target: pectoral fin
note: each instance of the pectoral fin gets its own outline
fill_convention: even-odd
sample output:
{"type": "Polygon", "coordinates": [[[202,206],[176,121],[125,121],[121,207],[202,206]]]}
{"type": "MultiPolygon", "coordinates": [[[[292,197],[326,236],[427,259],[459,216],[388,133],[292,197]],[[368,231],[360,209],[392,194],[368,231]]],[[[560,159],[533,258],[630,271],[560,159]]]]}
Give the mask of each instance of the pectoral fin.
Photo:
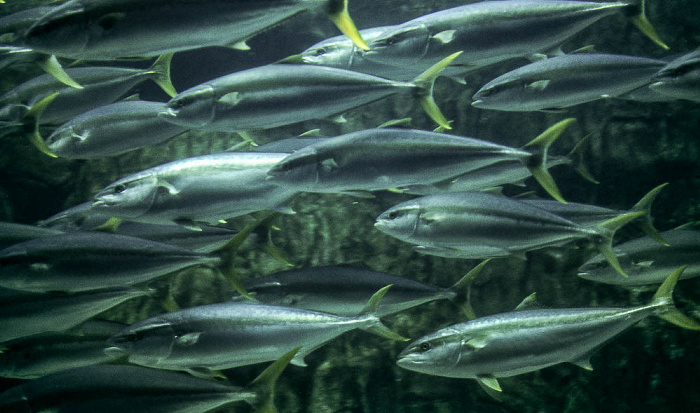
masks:
{"type": "Polygon", "coordinates": [[[590,356],[591,355],[587,354],[575,360],[572,360],[571,363],[580,367],[586,370],[591,371],[593,370],[593,367],[590,362],[590,356]]]}
{"type": "Polygon", "coordinates": [[[502,389],[495,376],[491,375],[478,375],[477,378],[478,382],[483,386],[487,388],[498,392],[502,392],[502,389]]]}
{"type": "Polygon", "coordinates": [[[178,337],[175,340],[176,344],[183,347],[189,347],[197,343],[202,333],[203,332],[196,332],[192,333],[188,333],[178,337]]]}
{"type": "Polygon", "coordinates": [[[447,44],[451,42],[455,39],[455,36],[456,30],[445,30],[434,35],[432,38],[437,40],[443,44],[447,44]]]}

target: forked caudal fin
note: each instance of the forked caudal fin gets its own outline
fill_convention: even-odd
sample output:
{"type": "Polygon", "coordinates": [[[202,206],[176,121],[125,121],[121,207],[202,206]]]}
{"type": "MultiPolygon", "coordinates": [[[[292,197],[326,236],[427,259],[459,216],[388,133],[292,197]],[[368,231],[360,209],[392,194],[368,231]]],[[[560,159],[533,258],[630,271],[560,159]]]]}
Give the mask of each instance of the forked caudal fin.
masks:
{"type": "Polygon", "coordinates": [[[426,113],[437,123],[444,128],[449,130],[452,129],[449,123],[440,110],[433,98],[433,91],[435,80],[440,74],[444,70],[448,67],[453,60],[464,52],[459,51],[445,58],[428,69],[413,80],[413,82],[419,89],[419,96],[421,105],[426,113]]]}
{"type": "Polygon", "coordinates": [[[567,118],[550,127],[537,137],[523,147],[533,155],[528,158],[526,166],[540,184],[553,198],[562,203],[566,203],[557,186],[554,180],[547,169],[547,155],[549,147],[561,134],[571,124],[576,121],[574,118],[567,118]]]}
{"type": "Polygon", "coordinates": [[[660,234],[653,225],[650,213],[651,213],[651,207],[654,200],[661,190],[669,184],[667,182],[656,187],[650,191],[638,202],[634,205],[630,211],[640,211],[644,212],[643,220],[640,226],[643,231],[654,240],[666,246],[671,246],[660,234]]]}
{"type": "Polygon", "coordinates": [[[672,295],[676,284],[683,272],[688,267],[687,265],[677,269],[670,275],[666,279],[659,288],[653,298],[651,305],[658,306],[657,316],[671,323],[683,328],[693,330],[700,330],[700,323],[687,317],[683,314],[675,307],[672,295]]]}
{"type": "Polygon", "coordinates": [[[43,153],[50,157],[57,158],[57,157],[49,148],[39,132],[39,124],[41,115],[44,111],[59,94],[58,92],[55,93],[44,98],[30,108],[28,112],[24,116],[22,122],[30,142],[43,153]]]}
{"type": "Polygon", "coordinates": [[[469,320],[475,319],[476,315],[471,304],[470,296],[471,294],[471,286],[476,278],[491,259],[490,258],[483,261],[471,270],[452,286],[447,289],[455,293],[453,300],[457,305],[459,305],[462,311],[469,320]]]}
{"type": "Polygon", "coordinates": [[[170,67],[173,55],[172,53],[162,55],[150,66],[149,70],[155,74],[154,82],[161,87],[163,91],[171,97],[175,97],[177,94],[176,90],[171,81],[170,71],[170,67]]]}
{"type": "Polygon", "coordinates": [[[622,268],[612,248],[612,239],[615,232],[620,228],[633,220],[645,215],[645,212],[640,211],[623,214],[599,224],[596,228],[605,241],[600,242],[596,245],[601,253],[616,271],[625,277],[629,276],[622,268]]]}
{"type": "Polygon", "coordinates": [[[256,412],[263,413],[276,413],[277,410],[274,404],[274,395],[276,383],[281,374],[300,349],[302,347],[297,347],[284,355],[277,360],[268,367],[246,387],[256,393],[255,401],[252,404],[256,412]]]}
{"type": "Polygon", "coordinates": [[[645,0],[627,0],[626,2],[629,6],[626,14],[629,20],[643,33],[650,39],[665,50],[669,50],[669,47],[663,41],[647,18],[645,12],[645,0]]]}
{"type": "Polygon", "coordinates": [[[392,340],[401,341],[407,341],[409,340],[392,331],[384,325],[381,322],[376,315],[381,300],[391,287],[392,283],[382,288],[375,293],[373,295],[368,301],[364,308],[358,315],[358,317],[365,316],[369,319],[368,325],[360,327],[361,329],[392,340]]]}
{"type": "Polygon", "coordinates": [[[349,38],[350,38],[355,45],[363,50],[369,50],[370,48],[364,40],[356,27],[349,14],[348,9],[348,0],[329,0],[327,6],[327,13],[329,17],[340,30],[344,34],[349,38]]]}

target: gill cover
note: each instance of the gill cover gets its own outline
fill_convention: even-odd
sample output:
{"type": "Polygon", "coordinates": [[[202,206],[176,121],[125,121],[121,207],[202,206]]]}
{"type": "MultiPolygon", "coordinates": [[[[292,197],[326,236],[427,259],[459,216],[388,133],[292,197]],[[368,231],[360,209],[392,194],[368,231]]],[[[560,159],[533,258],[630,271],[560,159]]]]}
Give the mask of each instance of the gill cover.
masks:
{"type": "Polygon", "coordinates": [[[121,218],[137,218],[147,213],[151,207],[153,203],[158,190],[162,185],[159,184],[158,178],[151,176],[126,181],[118,181],[110,185],[104,189],[95,196],[96,201],[91,207],[98,210],[104,210],[104,212],[121,218]]]}
{"type": "Polygon", "coordinates": [[[421,60],[427,52],[431,38],[428,28],[423,24],[417,25],[402,25],[381,35],[370,43],[370,50],[364,54],[365,58],[375,62],[394,66],[403,67],[414,64],[421,60]]]}

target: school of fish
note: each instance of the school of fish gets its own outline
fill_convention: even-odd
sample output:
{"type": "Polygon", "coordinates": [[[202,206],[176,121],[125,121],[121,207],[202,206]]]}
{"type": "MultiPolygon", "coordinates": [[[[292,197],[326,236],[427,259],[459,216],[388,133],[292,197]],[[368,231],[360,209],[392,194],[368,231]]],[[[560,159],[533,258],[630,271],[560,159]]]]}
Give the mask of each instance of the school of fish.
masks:
{"type": "Polygon", "coordinates": [[[658,233],[651,214],[653,201],[669,183],[661,182],[627,210],[566,201],[550,168],[565,164],[589,182],[596,182],[580,156],[586,137],[566,155],[555,155],[558,137],[579,126],[569,115],[518,147],[452,133],[452,123],[443,111],[451,103],[435,98],[435,79],[445,77],[458,89],[478,70],[518,58],[531,61],[482,85],[466,104],[485,111],[558,112],[599,99],[625,99],[637,102],[700,102],[700,59],[697,51],[662,59],[601,53],[586,47],[564,55],[561,44],[613,14],[625,16],[656,48],[670,49],[645,15],[645,0],[595,1],[555,0],[482,0],[427,14],[402,23],[357,30],[347,0],[68,0],[8,13],[0,17],[0,69],[24,65],[46,71],[0,93],[0,137],[23,139],[49,163],[56,157],[80,161],[112,157],[197,133],[240,135],[245,140],[230,150],[177,159],[126,174],[73,207],[33,225],[0,222],[0,377],[27,380],[0,394],[0,412],[205,412],[243,401],[259,412],[276,412],[274,386],[288,364],[306,366],[305,356],[344,333],[359,329],[393,342],[407,342],[395,361],[403,369],[435,376],[475,379],[485,392],[497,399],[505,390],[498,380],[567,362],[591,370],[590,356],[597,348],[650,315],[685,329],[700,330],[700,323],[676,308],[672,295],[678,281],[700,275],[700,230],[692,223],[658,233]],[[454,260],[478,260],[471,271],[447,285],[434,286],[410,278],[343,264],[289,269],[246,280],[237,275],[241,245],[251,242],[288,266],[295,261],[271,242],[281,214],[292,217],[294,201],[305,194],[341,194],[348,203],[375,200],[387,193],[400,200],[374,218],[374,230],[403,242],[403,246],[420,254],[454,260]],[[579,278],[622,286],[659,285],[647,304],[623,307],[540,308],[528,297],[513,311],[479,317],[470,300],[470,287],[493,259],[527,258],[530,251],[575,245],[599,251],[578,269],[579,278]],[[183,90],[170,79],[173,55],[206,47],[228,47],[245,54],[253,37],[291,19],[313,19],[324,14],[343,32],[284,59],[221,76],[183,90]],[[421,130],[388,118],[386,124],[327,137],[314,132],[257,146],[253,135],[305,121],[343,121],[342,115],[391,98],[420,108],[436,130],[421,130]],[[238,293],[231,300],[181,308],[168,283],[170,273],[209,270],[238,293]],[[410,339],[384,324],[382,318],[440,299],[452,302],[456,309],[454,323],[410,339]],[[101,319],[99,314],[137,298],[151,302],[156,312],[125,324],[101,319]],[[227,382],[228,370],[261,363],[270,365],[244,388],[227,382]],[[503,196],[503,186],[521,186],[531,177],[548,199],[503,196]],[[140,82],[154,81],[169,98],[150,102],[130,93],[140,82]],[[615,232],[629,224],[647,235],[616,245],[615,232]],[[129,63],[153,61],[141,70],[129,63]]]}

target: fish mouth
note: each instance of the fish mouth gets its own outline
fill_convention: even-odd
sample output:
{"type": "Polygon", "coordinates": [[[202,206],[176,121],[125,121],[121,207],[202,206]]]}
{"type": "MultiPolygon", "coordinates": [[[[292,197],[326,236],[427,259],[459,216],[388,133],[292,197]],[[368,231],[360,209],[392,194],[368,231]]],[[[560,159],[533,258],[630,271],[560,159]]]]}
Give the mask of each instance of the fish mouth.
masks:
{"type": "Polygon", "coordinates": [[[94,208],[101,208],[107,206],[107,203],[103,200],[98,200],[94,202],[93,202],[90,207],[91,209],[94,208]]]}
{"type": "Polygon", "coordinates": [[[124,356],[128,354],[125,350],[119,347],[113,346],[109,347],[108,347],[103,350],[105,354],[109,357],[116,358],[124,356]]]}
{"type": "Polygon", "coordinates": [[[479,99],[475,100],[471,103],[471,106],[476,107],[478,107],[483,106],[484,102],[483,100],[479,99]]]}
{"type": "Polygon", "coordinates": [[[172,108],[169,107],[164,110],[158,113],[158,117],[164,118],[173,119],[177,118],[179,110],[172,108]]]}

